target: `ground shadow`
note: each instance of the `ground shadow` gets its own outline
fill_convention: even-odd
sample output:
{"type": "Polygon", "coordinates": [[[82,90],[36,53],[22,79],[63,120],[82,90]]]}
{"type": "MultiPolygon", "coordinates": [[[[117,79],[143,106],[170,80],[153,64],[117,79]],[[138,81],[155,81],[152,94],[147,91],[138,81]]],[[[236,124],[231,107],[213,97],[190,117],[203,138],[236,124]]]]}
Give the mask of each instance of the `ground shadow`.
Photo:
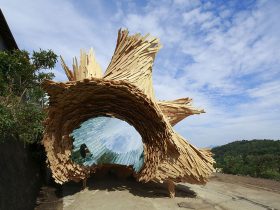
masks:
{"type": "Polygon", "coordinates": [[[60,185],[54,184],[51,184],[47,185],[43,185],[41,188],[36,200],[36,205],[35,210],[58,210],[63,209],[63,201],[62,188],[60,185]]]}
{"type": "MultiPolygon", "coordinates": [[[[165,198],[169,197],[169,195],[166,184],[152,183],[154,182],[145,183],[141,183],[137,182],[133,175],[127,169],[118,167],[111,169],[113,168],[108,167],[104,170],[96,171],[87,181],[87,189],[90,191],[98,190],[103,191],[121,191],[125,190],[136,196],[142,197],[157,198],[165,198]]],[[[55,184],[54,183],[47,185],[42,186],[41,190],[37,198],[37,204],[35,210],[63,209],[63,197],[76,194],[83,190],[83,185],[82,181],[80,182],[69,182],[65,184],[61,185],[55,184]]],[[[192,198],[196,197],[196,193],[189,188],[189,187],[182,184],[176,184],[176,197],[184,197],[192,198]]]]}
{"type": "MultiPolygon", "coordinates": [[[[145,197],[156,198],[165,197],[169,197],[166,184],[152,183],[154,182],[144,183],[140,183],[136,181],[134,177],[120,178],[111,174],[108,174],[102,177],[94,175],[90,177],[87,181],[87,186],[88,190],[115,191],[120,191],[127,190],[132,194],[136,196],[145,197]]],[[[72,195],[82,190],[82,182],[78,183],[70,182],[71,183],[63,184],[61,196],[65,196],[72,195]]],[[[176,184],[176,197],[187,197],[192,198],[196,197],[196,193],[186,186],[181,184],[176,184]]]]}

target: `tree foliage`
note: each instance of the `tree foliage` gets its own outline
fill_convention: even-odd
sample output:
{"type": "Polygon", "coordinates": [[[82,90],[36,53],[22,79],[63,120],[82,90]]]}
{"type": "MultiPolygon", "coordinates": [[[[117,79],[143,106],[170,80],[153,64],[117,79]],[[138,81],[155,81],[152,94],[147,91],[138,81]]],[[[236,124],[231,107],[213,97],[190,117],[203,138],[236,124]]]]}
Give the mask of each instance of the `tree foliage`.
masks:
{"type": "Polygon", "coordinates": [[[0,142],[11,136],[26,143],[33,143],[39,141],[41,138],[43,127],[42,122],[45,116],[43,109],[45,105],[46,99],[45,93],[40,86],[42,81],[45,79],[51,79],[54,77],[53,73],[44,70],[55,68],[54,67],[57,61],[57,55],[50,50],[41,50],[37,52],[33,52],[31,56],[27,51],[16,50],[11,52],[7,51],[1,51],[0,54],[0,138],[0,142]]]}
{"type": "Polygon", "coordinates": [[[280,180],[280,141],[266,140],[256,140],[248,141],[244,140],[230,143],[222,146],[216,147],[212,149],[216,163],[216,168],[222,168],[223,173],[246,175],[256,177],[269,178],[273,179],[280,180]]]}

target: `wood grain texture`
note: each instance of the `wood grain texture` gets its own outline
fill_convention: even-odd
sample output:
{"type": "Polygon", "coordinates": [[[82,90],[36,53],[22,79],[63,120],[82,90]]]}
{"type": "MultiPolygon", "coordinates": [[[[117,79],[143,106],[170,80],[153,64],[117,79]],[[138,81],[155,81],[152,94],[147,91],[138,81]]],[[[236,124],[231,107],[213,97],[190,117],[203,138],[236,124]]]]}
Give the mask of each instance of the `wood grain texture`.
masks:
{"type": "Polygon", "coordinates": [[[83,122],[93,117],[104,116],[114,117],[126,121],[138,131],[142,138],[144,149],[144,164],[140,172],[135,174],[136,179],[143,182],[153,181],[158,182],[169,182],[171,187],[173,182],[187,182],[197,184],[204,184],[213,170],[213,159],[210,151],[199,149],[189,143],[171,127],[189,115],[204,113],[204,110],[197,109],[191,105],[191,99],[185,98],[172,101],[159,101],[155,99],[152,82],[152,67],[155,56],[160,47],[159,40],[138,34],[130,36],[127,30],[119,30],[116,48],[110,63],[103,77],[101,69],[95,59],[92,50],[88,55],[83,51],[81,51],[80,65],[74,58],[73,70],[69,70],[62,58],[62,65],[70,82],[60,83],[47,80],[43,82],[42,86],[48,92],[49,98],[48,116],[45,122],[45,131],[43,141],[47,154],[49,164],[55,181],[62,184],[71,180],[78,181],[85,179],[98,168],[103,167],[95,165],[88,167],[74,163],[71,159],[72,140],[68,135],[83,122]]]}

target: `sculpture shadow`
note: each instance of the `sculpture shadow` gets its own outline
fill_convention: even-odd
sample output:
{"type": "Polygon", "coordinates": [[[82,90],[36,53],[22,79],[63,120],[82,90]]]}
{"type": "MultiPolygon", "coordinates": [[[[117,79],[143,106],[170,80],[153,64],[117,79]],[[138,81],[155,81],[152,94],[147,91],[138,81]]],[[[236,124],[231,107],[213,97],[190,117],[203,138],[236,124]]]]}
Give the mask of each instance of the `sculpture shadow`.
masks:
{"type": "MultiPolygon", "coordinates": [[[[146,183],[140,183],[136,181],[134,177],[119,178],[111,174],[108,174],[102,177],[93,175],[87,181],[87,186],[88,190],[92,190],[109,191],[107,192],[116,191],[128,191],[132,194],[136,196],[142,197],[157,198],[169,197],[169,195],[166,184],[161,184],[152,182],[146,183]]],[[[70,182],[62,186],[62,197],[72,195],[79,192],[84,189],[82,187],[82,182],[78,183],[70,182]]],[[[195,192],[193,191],[187,186],[181,184],[177,184],[175,190],[176,188],[176,197],[184,197],[193,198],[197,196],[195,192]]]]}

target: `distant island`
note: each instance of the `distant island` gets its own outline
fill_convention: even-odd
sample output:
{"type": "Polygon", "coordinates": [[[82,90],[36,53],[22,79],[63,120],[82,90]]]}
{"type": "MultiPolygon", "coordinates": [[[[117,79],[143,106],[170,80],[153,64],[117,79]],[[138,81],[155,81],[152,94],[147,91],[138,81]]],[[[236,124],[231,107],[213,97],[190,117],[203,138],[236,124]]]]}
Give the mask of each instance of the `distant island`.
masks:
{"type": "Polygon", "coordinates": [[[215,147],[210,150],[214,153],[214,158],[216,162],[216,168],[220,170],[224,173],[240,175],[248,175],[254,177],[266,178],[280,181],[280,140],[265,140],[245,140],[237,141],[224,145],[215,147]]]}

